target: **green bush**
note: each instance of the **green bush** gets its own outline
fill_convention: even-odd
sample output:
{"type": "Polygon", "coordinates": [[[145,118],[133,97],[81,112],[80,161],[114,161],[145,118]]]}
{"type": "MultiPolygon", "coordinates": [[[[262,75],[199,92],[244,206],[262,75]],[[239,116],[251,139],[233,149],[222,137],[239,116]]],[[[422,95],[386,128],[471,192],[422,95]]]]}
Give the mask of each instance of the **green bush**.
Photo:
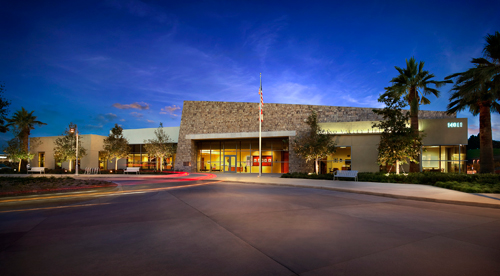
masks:
{"type": "Polygon", "coordinates": [[[471,183],[476,182],[482,184],[500,184],[500,175],[494,174],[467,174],[449,173],[427,172],[423,172],[421,173],[410,173],[406,175],[402,174],[399,175],[393,174],[386,175],[385,173],[359,173],[358,176],[359,181],[372,182],[395,183],[422,184],[433,185],[437,182],[448,182],[452,181],[461,182],[469,182],[471,183]]]}
{"type": "MultiPolygon", "coordinates": [[[[500,175],[496,174],[466,174],[450,173],[428,172],[417,173],[399,174],[373,173],[363,172],[365,173],[358,173],[358,180],[364,182],[397,183],[433,185],[438,187],[471,193],[500,193],[500,175]]],[[[333,178],[332,174],[310,175],[306,173],[295,172],[281,175],[282,178],[324,179],[330,180],[333,178]]],[[[345,178],[340,180],[352,181],[352,179],[345,178]]]]}
{"type": "Polygon", "coordinates": [[[450,181],[445,182],[437,181],[434,186],[450,189],[470,193],[500,193],[500,184],[498,183],[495,184],[489,183],[466,182],[450,181]]]}
{"type": "Polygon", "coordinates": [[[281,178],[293,178],[312,179],[324,179],[329,180],[333,179],[333,175],[331,174],[321,174],[317,175],[315,174],[311,174],[300,172],[295,172],[291,173],[287,173],[282,175],[281,178]]]}

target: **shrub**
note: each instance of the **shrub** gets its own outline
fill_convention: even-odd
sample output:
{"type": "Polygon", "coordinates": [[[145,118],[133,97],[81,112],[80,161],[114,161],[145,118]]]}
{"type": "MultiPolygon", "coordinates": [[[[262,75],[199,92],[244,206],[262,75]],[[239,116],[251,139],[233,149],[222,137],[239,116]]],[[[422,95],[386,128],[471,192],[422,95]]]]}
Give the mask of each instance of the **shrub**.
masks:
{"type": "MultiPolygon", "coordinates": [[[[466,174],[450,173],[429,172],[402,174],[398,175],[394,174],[388,174],[379,172],[375,173],[363,172],[365,173],[358,173],[358,180],[364,182],[396,183],[417,184],[431,185],[439,187],[471,193],[500,193],[500,175],[494,174],[474,174],[470,175],[466,174]]],[[[306,173],[295,172],[281,175],[282,178],[326,179],[333,179],[332,174],[314,175],[310,175],[306,173]]],[[[347,181],[352,181],[352,179],[340,179],[347,181]]]]}
{"type": "Polygon", "coordinates": [[[313,179],[325,179],[329,180],[333,179],[333,175],[331,174],[320,174],[318,175],[314,174],[310,174],[302,172],[295,172],[291,173],[287,173],[282,175],[281,178],[294,178],[313,179]]]}

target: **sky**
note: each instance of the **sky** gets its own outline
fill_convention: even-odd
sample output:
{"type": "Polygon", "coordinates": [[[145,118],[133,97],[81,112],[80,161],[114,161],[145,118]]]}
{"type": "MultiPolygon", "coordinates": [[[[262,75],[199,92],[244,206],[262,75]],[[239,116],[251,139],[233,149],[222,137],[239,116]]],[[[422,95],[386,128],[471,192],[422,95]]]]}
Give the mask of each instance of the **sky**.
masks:
{"type": "MultiPolygon", "coordinates": [[[[500,1],[307,1],[150,1],[142,0],[5,1],[0,1],[0,80],[5,86],[4,98],[11,101],[10,115],[23,107],[47,125],[33,129],[30,136],[50,136],[61,135],[70,122],[76,123],[81,134],[107,135],[116,123],[125,129],[158,127],[161,121],[164,126],[179,126],[184,101],[258,102],[259,74],[262,73],[264,103],[277,103],[364,107],[384,107],[376,100],[397,74],[394,66],[405,67],[405,60],[412,57],[425,63],[424,69],[435,75],[435,80],[443,80],[446,76],[469,69],[471,58],[481,57],[486,35],[500,30],[500,1]]],[[[430,96],[431,104],[422,106],[422,110],[446,111],[452,84],[440,88],[440,98],[430,96]]],[[[460,112],[458,118],[468,118],[469,135],[478,134],[479,120],[468,112],[460,112]]],[[[500,140],[500,115],[492,114],[493,139],[500,140]]],[[[0,134],[0,144],[12,138],[12,133],[0,134]]]]}

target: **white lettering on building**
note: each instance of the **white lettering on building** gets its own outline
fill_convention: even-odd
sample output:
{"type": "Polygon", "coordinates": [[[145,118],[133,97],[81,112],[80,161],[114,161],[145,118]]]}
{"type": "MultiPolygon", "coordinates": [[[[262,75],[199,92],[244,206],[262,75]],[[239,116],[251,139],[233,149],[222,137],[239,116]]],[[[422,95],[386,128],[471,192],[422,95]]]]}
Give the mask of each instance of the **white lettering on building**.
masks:
{"type": "Polygon", "coordinates": [[[461,122],[448,122],[447,125],[448,128],[456,128],[463,127],[463,123],[461,122]]]}

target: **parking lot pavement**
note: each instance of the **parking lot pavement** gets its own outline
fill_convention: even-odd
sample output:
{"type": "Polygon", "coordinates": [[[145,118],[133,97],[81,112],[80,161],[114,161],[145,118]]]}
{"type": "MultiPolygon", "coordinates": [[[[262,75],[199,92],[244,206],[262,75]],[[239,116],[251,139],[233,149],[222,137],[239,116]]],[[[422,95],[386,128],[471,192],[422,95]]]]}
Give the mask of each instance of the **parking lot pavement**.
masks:
{"type": "Polygon", "coordinates": [[[165,191],[126,195],[107,198],[105,202],[96,200],[73,208],[7,213],[0,213],[0,265],[3,275],[87,275],[91,274],[152,275],[404,275],[500,275],[500,211],[496,209],[426,202],[320,189],[223,182],[165,191]]]}

